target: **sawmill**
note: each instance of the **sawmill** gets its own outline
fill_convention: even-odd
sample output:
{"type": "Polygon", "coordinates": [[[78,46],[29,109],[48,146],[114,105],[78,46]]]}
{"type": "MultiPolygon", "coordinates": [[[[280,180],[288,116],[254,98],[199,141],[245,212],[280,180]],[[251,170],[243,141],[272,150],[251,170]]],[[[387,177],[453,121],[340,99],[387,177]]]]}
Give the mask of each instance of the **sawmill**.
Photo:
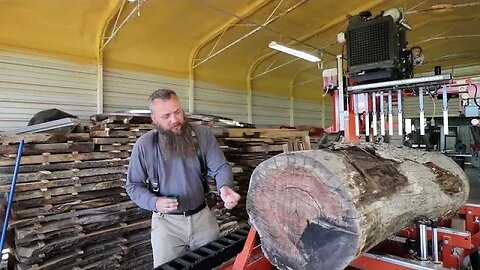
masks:
{"type": "Polygon", "coordinates": [[[383,0],[361,1],[269,0],[5,0],[0,2],[0,170],[1,270],[80,270],[95,269],[220,270],[480,270],[480,51],[480,2],[463,0],[383,0]]]}

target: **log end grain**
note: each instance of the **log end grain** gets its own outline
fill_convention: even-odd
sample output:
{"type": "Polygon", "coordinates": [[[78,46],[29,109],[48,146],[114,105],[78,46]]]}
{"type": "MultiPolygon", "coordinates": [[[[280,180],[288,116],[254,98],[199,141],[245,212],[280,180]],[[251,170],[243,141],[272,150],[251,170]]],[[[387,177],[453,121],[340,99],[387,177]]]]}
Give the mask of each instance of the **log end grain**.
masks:
{"type": "Polygon", "coordinates": [[[256,227],[262,240],[262,247],[268,259],[278,267],[284,269],[318,269],[315,265],[323,265],[327,269],[337,269],[339,263],[355,255],[358,243],[358,216],[353,203],[342,182],[326,168],[312,158],[304,157],[296,157],[293,153],[281,155],[264,163],[261,169],[254,171],[252,178],[257,179],[250,188],[247,203],[247,210],[251,219],[251,223],[256,227]]]}

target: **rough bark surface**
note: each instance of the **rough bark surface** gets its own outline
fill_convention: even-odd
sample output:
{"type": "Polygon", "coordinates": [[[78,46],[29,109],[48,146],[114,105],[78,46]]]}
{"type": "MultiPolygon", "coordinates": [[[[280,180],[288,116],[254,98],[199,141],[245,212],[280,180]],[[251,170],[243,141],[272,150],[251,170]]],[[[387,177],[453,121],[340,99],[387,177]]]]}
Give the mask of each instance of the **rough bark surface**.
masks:
{"type": "Polygon", "coordinates": [[[354,145],[335,145],[327,149],[296,152],[277,155],[260,164],[252,174],[247,200],[247,210],[251,222],[257,230],[261,238],[263,251],[268,259],[280,269],[344,269],[352,260],[401,229],[412,224],[412,221],[421,216],[435,219],[449,212],[453,212],[465,203],[469,193],[469,187],[467,177],[458,165],[451,159],[441,154],[385,145],[358,144],[354,145]]]}

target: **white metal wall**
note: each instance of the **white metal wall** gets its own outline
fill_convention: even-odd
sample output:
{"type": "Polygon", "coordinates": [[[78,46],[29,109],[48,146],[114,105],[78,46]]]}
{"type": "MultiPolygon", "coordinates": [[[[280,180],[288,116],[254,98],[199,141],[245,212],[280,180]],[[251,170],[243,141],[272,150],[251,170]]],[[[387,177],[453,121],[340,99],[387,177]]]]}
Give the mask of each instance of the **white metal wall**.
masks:
{"type": "Polygon", "coordinates": [[[333,103],[332,99],[327,99],[325,102],[324,106],[325,110],[325,126],[323,127],[327,128],[333,125],[334,115],[333,103]]]}
{"type": "Polygon", "coordinates": [[[188,86],[186,80],[182,80],[137,72],[130,72],[122,71],[106,70],[104,73],[104,112],[111,112],[138,109],[148,109],[148,96],[154,91],[160,88],[168,88],[174,90],[179,97],[184,108],[188,108],[188,101],[187,92],[188,86]]]}
{"type": "Polygon", "coordinates": [[[30,119],[36,112],[47,109],[56,108],[78,116],[84,118],[96,113],[96,71],[95,66],[80,65],[46,58],[0,51],[0,132],[25,126],[30,119]]]}
{"type": "MultiPolygon", "coordinates": [[[[104,73],[104,108],[105,112],[110,112],[137,109],[147,109],[147,100],[149,95],[155,90],[161,88],[168,88],[173,90],[179,95],[183,108],[188,109],[188,81],[184,80],[142,73],[113,70],[106,70],[104,73]]],[[[197,84],[195,87],[195,101],[194,105],[196,113],[212,114],[231,118],[238,121],[247,121],[247,110],[246,93],[236,91],[205,84],[197,84]]]]}
{"type": "MultiPolygon", "coordinates": [[[[475,65],[473,66],[462,67],[454,68],[444,68],[442,72],[443,74],[447,73],[451,73],[454,79],[457,79],[463,77],[467,77],[476,76],[480,75],[480,65],[475,65]]],[[[434,75],[433,69],[432,71],[423,73],[417,73],[413,76],[417,77],[432,76],[434,75]]]]}
{"type": "MultiPolygon", "coordinates": [[[[431,96],[424,96],[424,109],[426,118],[437,117],[442,117],[442,100],[438,99],[432,100],[431,96]]],[[[403,99],[403,112],[404,118],[419,118],[419,101],[418,97],[407,97],[403,99]]],[[[451,98],[448,102],[449,115],[459,116],[459,98],[451,98]]],[[[396,115],[396,108],[394,108],[395,113],[396,115]]]]}
{"type": "Polygon", "coordinates": [[[252,98],[252,116],[253,124],[262,125],[289,125],[290,122],[289,101],[288,97],[278,96],[273,95],[268,93],[257,92],[253,91],[252,98]]]}
{"type": "Polygon", "coordinates": [[[231,118],[237,121],[246,122],[248,121],[247,108],[247,93],[218,87],[212,85],[202,84],[195,85],[195,112],[200,113],[217,115],[231,118]]]}
{"type": "MultiPolygon", "coordinates": [[[[56,108],[79,116],[84,119],[96,113],[96,91],[97,86],[96,67],[92,65],[84,65],[43,57],[5,52],[0,52],[0,132],[24,126],[35,113],[45,109],[56,108]]],[[[147,108],[147,99],[151,92],[160,88],[165,87],[175,90],[179,96],[184,107],[188,108],[188,81],[144,73],[113,70],[106,69],[103,74],[104,112],[111,112],[147,108]]],[[[238,121],[247,122],[247,93],[200,83],[195,85],[195,113],[213,114],[228,117],[238,121]]],[[[290,121],[289,97],[277,96],[272,94],[254,91],[252,97],[253,123],[259,125],[288,125],[290,121]]],[[[321,105],[303,100],[295,100],[294,105],[294,121],[296,125],[308,125],[321,126],[321,105]]],[[[331,121],[331,106],[327,103],[325,107],[326,125],[331,121]]]]}
{"type": "Polygon", "coordinates": [[[322,127],[322,116],[323,118],[322,109],[322,105],[320,102],[316,103],[308,101],[302,100],[294,99],[294,125],[297,126],[306,125],[311,126],[322,127]]]}

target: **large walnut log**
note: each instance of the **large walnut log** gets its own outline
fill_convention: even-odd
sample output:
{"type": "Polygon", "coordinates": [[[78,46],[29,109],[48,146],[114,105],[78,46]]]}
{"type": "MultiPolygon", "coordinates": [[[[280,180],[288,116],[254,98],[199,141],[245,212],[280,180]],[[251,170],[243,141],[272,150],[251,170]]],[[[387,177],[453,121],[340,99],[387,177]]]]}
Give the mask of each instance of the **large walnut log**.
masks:
{"type": "Polygon", "coordinates": [[[352,260],[401,229],[410,225],[419,216],[435,219],[456,210],[465,203],[469,193],[469,184],[466,176],[459,166],[451,159],[441,154],[404,148],[364,144],[366,145],[335,145],[329,149],[295,152],[277,155],[260,164],[252,174],[247,200],[247,210],[251,222],[257,230],[261,238],[263,251],[272,264],[281,269],[323,269],[332,270],[345,268],[352,260]]]}

